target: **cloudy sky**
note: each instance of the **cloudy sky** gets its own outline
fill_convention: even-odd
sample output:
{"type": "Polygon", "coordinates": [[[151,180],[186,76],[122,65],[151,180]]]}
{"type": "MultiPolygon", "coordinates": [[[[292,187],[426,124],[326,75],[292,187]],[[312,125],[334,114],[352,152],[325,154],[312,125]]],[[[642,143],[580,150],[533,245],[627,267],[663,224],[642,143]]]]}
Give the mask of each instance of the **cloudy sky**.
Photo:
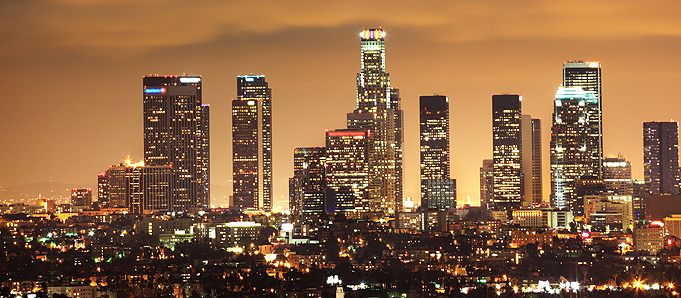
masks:
{"type": "Polygon", "coordinates": [[[603,77],[604,150],[607,157],[622,154],[633,163],[634,177],[642,179],[642,122],[681,119],[678,87],[681,83],[681,1],[397,1],[381,2],[351,1],[256,1],[0,0],[0,187],[50,181],[73,184],[74,187],[95,185],[97,174],[130,155],[133,160],[142,160],[142,75],[203,75],[204,102],[211,105],[211,141],[213,204],[225,204],[231,192],[231,99],[235,97],[237,74],[265,74],[273,93],[274,172],[275,194],[279,206],[285,207],[294,147],[324,145],[324,130],[345,127],[345,114],[355,106],[355,76],[359,68],[359,31],[380,26],[386,31],[386,65],[393,86],[401,90],[406,125],[405,150],[406,195],[418,196],[418,95],[448,94],[451,108],[452,177],[458,180],[458,198],[477,203],[479,196],[479,169],[482,159],[491,157],[491,94],[516,93],[523,96],[523,113],[542,118],[545,196],[548,200],[548,146],[553,98],[562,78],[562,63],[567,60],[601,61],[603,77]]]}

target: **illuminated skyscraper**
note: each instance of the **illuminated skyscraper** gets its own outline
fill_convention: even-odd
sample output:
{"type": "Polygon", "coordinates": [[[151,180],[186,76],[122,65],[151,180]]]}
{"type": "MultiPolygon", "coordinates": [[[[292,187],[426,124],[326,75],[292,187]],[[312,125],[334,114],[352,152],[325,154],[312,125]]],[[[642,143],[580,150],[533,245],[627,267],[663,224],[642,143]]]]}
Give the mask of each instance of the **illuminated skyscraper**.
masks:
{"type": "MultiPolygon", "coordinates": [[[[371,179],[371,174],[368,161],[370,148],[370,141],[373,136],[371,130],[359,129],[341,129],[333,131],[326,131],[326,174],[329,188],[331,188],[338,193],[351,192],[353,202],[346,203],[359,212],[364,212],[370,206],[368,189],[371,179]]],[[[336,205],[344,205],[340,202],[336,202],[336,205]]]]}
{"type": "Polygon", "coordinates": [[[554,104],[553,121],[551,132],[550,156],[551,164],[551,206],[558,208],[568,208],[574,205],[576,199],[573,195],[575,188],[575,182],[585,176],[599,178],[593,174],[593,156],[588,149],[593,142],[593,135],[590,131],[592,127],[589,121],[590,112],[589,107],[598,104],[598,99],[593,92],[585,91],[580,87],[573,87],[569,88],[559,87],[554,104]]]}
{"type": "Polygon", "coordinates": [[[678,122],[643,122],[643,128],[644,162],[644,180],[646,183],[650,194],[654,195],[661,194],[679,194],[679,164],[678,141],[678,122]]]}
{"type": "Polygon", "coordinates": [[[326,170],[325,166],[326,158],[326,147],[309,147],[305,148],[294,148],[294,177],[300,178],[300,188],[302,207],[302,212],[307,213],[319,213],[325,210],[326,170]]]}
{"type": "Polygon", "coordinates": [[[149,76],[143,78],[144,106],[144,163],[148,166],[172,166],[172,189],[169,200],[168,209],[172,211],[195,212],[209,207],[209,183],[206,171],[207,167],[208,147],[203,144],[207,139],[207,133],[202,132],[208,124],[203,119],[204,108],[202,102],[201,77],[191,76],[149,76]]]}
{"type": "Polygon", "coordinates": [[[432,96],[420,96],[419,100],[420,104],[420,156],[421,190],[422,206],[429,208],[441,209],[456,208],[456,182],[450,178],[449,121],[449,106],[447,96],[439,95],[432,96]]]}
{"type": "Polygon", "coordinates": [[[357,104],[355,110],[347,115],[348,129],[359,129],[370,130],[373,136],[369,140],[369,146],[368,167],[370,172],[368,192],[369,198],[359,210],[366,212],[389,214],[394,213],[396,209],[402,202],[402,179],[401,175],[402,153],[402,117],[398,90],[390,88],[390,79],[385,67],[385,53],[384,30],[380,29],[366,29],[360,33],[361,41],[361,68],[357,76],[357,104]]]}
{"type": "Polygon", "coordinates": [[[584,108],[587,133],[584,144],[585,145],[584,152],[588,157],[584,159],[583,170],[583,175],[594,176],[602,180],[603,152],[602,105],[601,70],[600,62],[569,61],[564,63],[563,74],[563,86],[567,88],[572,87],[581,87],[582,91],[592,92],[595,98],[586,101],[584,108]]]}
{"type": "Polygon", "coordinates": [[[532,119],[530,115],[522,115],[522,152],[521,152],[524,194],[523,195],[523,206],[528,207],[542,203],[542,181],[541,142],[541,119],[532,119]]]}
{"type": "Polygon", "coordinates": [[[521,206],[523,192],[521,164],[522,137],[521,122],[521,104],[522,98],[518,95],[493,95],[492,100],[494,174],[493,197],[495,207],[501,209],[508,209],[517,208],[521,206]]]}
{"type": "Polygon", "coordinates": [[[241,208],[260,209],[271,212],[272,204],[272,115],[271,90],[263,75],[239,75],[237,79],[237,99],[232,99],[232,129],[233,151],[233,190],[234,194],[233,205],[241,208]]]}
{"type": "Polygon", "coordinates": [[[106,173],[108,178],[109,200],[109,208],[130,208],[132,213],[139,213],[142,200],[141,178],[142,174],[141,170],[144,164],[143,162],[137,163],[131,163],[129,159],[124,163],[110,166],[106,173]]]}

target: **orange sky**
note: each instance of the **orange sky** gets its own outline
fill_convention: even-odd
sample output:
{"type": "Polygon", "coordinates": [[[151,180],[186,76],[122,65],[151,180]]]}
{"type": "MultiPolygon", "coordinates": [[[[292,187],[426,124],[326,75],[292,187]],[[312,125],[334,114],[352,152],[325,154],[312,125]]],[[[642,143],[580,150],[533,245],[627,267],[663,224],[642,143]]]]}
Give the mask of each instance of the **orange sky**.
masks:
{"type": "Polygon", "coordinates": [[[516,93],[523,95],[523,112],[543,119],[544,190],[547,199],[549,190],[548,148],[553,95],[561,82],[562,63],[568,59],[602,61],[603,89],[604,148],[607,157],[621,153],[633,163],[634,176],[642,179],[642,121],[681,119],[678,87],[681,83],[681,1],[571,1],[569,6],[559,1],[393,1],[371,6],[366,1],[200,1],[56,0],[51,1],[0,1],[0,187],[48,181],[72,183],[74,187],[95,185],[97,174],[128,156],[142,160],[142,76],[154,73],[165,75],[202,75],[204,79],[204,103],[211,103],[211,165],[214,203],[220,205],[231,192],[231,99],[235,97],[236,74],[265,74],[273,92],[274,173],[275,197],[283,208],[292,171],[293,147],[324,145],[324,130],[345,127],[345,114],[355,106],[355,76],[359,68],[359,30],[380,25],[386,30],[386,66],[393,86],[401,90],[406,124],[405,150],[406,196],[418,196],[418,95],[445,94],[451,98],[452,177],[458,180],[458,198],[477,202],[479,195],[479,169],[482,159],[491,157],[491,94],[516,93]]]}

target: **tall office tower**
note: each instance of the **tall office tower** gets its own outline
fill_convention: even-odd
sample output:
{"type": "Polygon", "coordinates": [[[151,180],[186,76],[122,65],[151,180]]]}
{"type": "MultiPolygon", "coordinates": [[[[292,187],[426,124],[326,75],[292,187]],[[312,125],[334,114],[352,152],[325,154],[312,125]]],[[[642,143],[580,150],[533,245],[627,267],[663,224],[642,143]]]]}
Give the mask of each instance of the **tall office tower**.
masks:
{"type": "Polygon", "coordinates": [[[396,186],[396,192],[395,196],[396,204],[396,210],[401,210],[403,203],[403,154],[404,132],[404,114],[401,108],[401,100],[399,90],[391,87],[390,94],[391,108],[393,109],[395,118],[394,122],[395,128],[395,144],[394,148],[395,152],[395,164],[396,186]]]}
{"type": "Polygon", "coordinates": [[[648,186],[649,193],[653,195],[662,194],[679,194],[679,164],[678,141],[678,122],[643,122],[643,128],[644,166],[644,179],[648,186]]]}
{"type": "Polygon", "coordinates": [[[631,166],[631,162],[626,160],[622,155],[619,155],[615,158],[605,158],[603,165],[603,180],[605,184],[606,190],[609,194],[618,195],[631,195],[631,185],[632,181],[631,166]]]}
{"type": "Polygon", "coordinates": [[[647,198],[649,194],[649,191],[645,182],[640,180],[633,180],[630,186],[630,192],[632,196],[633,214],[634,220],[638,221],[646,219],[647,209],[647,198]]]}
{"type": "Polygon", "coordinates": [[[302,213],[319,213],[325,210],[326,172],[325,166],[326,160],[326,149],[323,147],[309,147],[305,148],[294,148],[294,177],[301,178],[302,206],[302,213]]]}
{"type": "Polygon", "coordinates": [[[98,174],[98,181],[97,204],[99,208],[108,208],[109,206],[109,184],[108,179],[107,172],[103,172],[98,174]]]}
{"type": "Polygon", "coordinates": [[[563,72],[563,86],[567,88],[572,87],[581,87],[583,91],[592,92],[596,99],[587,100],[584,107],[586,116],[585,121],[585,125],[588,133],[585,140],[583,152],[589,157],[585,159],[584,170],[584,175],[593,176],[602,179],[603,153],[603,148],[602,109],[601,67],[600,62],[569,61],[564,63],[563,72]]]}
{"type": "Polygon", "coordinates": [[[494,159],[483,159],[483,164],[480,170],[480,203],[481,207],[487,209],[493,207],[493,203],[494,193],[493,195],[494,159]]]}
{"type": "Polygon", "coordinates": [[[352,200],[352,202],[336,202],[336,205],[348,205],[358,212],[366,212],[372,205],[370,204],[369,187],[371,179],[369,165],[370,140],[373,136],[373,131],[364,129],[341,129],[333,131],[326,131],[326,169],[327,185],[336,192],[336,197],[344,197],[348,201],[352,200]],[[352,196],[341,195],[348,192],[352,194],[352,196]]]}
{"type": "Polygon", "coordinates": [[[78,189],[72,189],[71,196],[71,205],[74,206],[83,206],[90,207],[92,202],[92,192],[90,188],[82,188],[78,189]]]}
{"type": "Polygon", "coordinates": [[[521,158],[522,162],[521,166],[523,177],[523,186],[524,190],[523,199],[523,206],[526,207],[536,206],[542,203],[542,168],[541,155],[541,119],[536,118],[532,120],[531,115],[522,115],[522,121],[521,125],[522,131],[522,147],[521,158]]]}
{"type": "Polygon", "coordinates": [[[402,200],[401,196],[402,177],[397,175],[402,172],[396,168],[402,164],[401,158],[402,118],[400,108],[399,97],[397,91],[391,91],[390,85],[389,74],[385,72],[385,55],[384,30],[380,29],[368,29],[361,32],[361,68],[357,76],[357,104],[355,110],[347,115],[348,129],[358,129],[371,130],[373,136],[369,140],[370,144],[368,160],[370,173],[368,192],[369,198],[361,208],[361,212],[366,212],[388,214],[394,213],[397,206],[401,206],[402,200]],[[390,97],[395,94],[395,98],[390,97]]]}
{"type": "Polygon", "coordinates": [[[193,212],[208,208],[210,201],[207,190],[209,186],[203,171],[205,167],[204,160],[208,155],[203,144],[205,139],[202,130],[206,124],[202,119],[203,108],[202,103],[201,77],[191,76],[148,76],[143,78],[144,92],[144,163],[148,166],[172,166],[173,175],[172,179],[173,185],[168,206],[170,211],[193,212]]]}
{"type": "Polygon", "coordinates": [[[133,163],[129,160],[125,160],[127,162],[116,165],[112,165],[106,173],[109,185],[109,208],[128,208],[132,209],[131,213],[139,213],[140,205],[142,201],[141,175],[141,170],[144,165],[143,162],[137,163],[133,163]]]}
{"type": "Polygon", "coordinates": [[[573,87],[569,88],[559,87],[555,98],[551,136],[550,152],[551,168],[551,206],[557,208],[567,208],[575,203],[573,195],[575,187],[575,182],[583,176],[590,176],[598,178],[593,172],[593,158],[588,149],[589,145],[593,141],[590,130],[588,106],[596,105],[598,99],[593,92],[584,91],[581,87],[573,87]]]}
{"type": "Polygon", "coordinates": [[[201,172],[203,184],[203,191],[205,195],[204,197],[205,201],[201,203],[207,207],[211,206],[210,205],[210,135],[210,127],[209,123],[210,109],[210,105],[204,103],[201,107],[201,148],[202,152],[201,159],[201,172]]]}
{"type": "Polygon", "coordinates": [[[442,210],[450,208],[456,208],[456,187],[455,180],[450,179],[449,126],[449,110],[448,97],[441,95],[435,95],[431,96],[420,96],[419,100],[420,106],[420,169],[422,206],[428,208],[433,208],[442,210]]]}
{"type": "Polygon", "coordinates": [[[521,123],[521,105],[522,97],[518,95],[493,95],[492,100],[493,140],[494,175],[493,194],[493,199],[495,207],[499,209],[512,209],[520,207],[522,202],[523,192],[521,165],[522,136],[521,123]]]}
{"type": "Polygon", "coordinates": [[[233,150],[233,186],[234,198],[233,205],[240,208],[261,209],[267,211],[271,211],[273,201],[272,184],[272,114],[271,91],[263,75],[239,75],[237,79],[237,99],[232,100],[232,128],[233,150]]]}

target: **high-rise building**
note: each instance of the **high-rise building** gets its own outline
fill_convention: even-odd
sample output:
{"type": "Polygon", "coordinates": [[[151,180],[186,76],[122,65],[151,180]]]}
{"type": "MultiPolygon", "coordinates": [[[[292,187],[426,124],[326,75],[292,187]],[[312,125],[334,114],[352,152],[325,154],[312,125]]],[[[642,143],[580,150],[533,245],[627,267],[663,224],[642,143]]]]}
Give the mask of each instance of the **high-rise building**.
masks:
{"type": "Polygon", "coordinates": [[[71,205],[74,206],[83,206],[90,207],[92,203],[92,192],[90,188],[74,188],[76,189],[72,189],[71,196],[71,205]]]}
{"type": "Polygon", "coordinates": [[[361,41],[361,66],[360,71],[357,75],[357,104],[355,110],[347,115],[348,129],[362,129],[372,131],[372,136],[369,140],[368,166],[370,173],[368,191],[369,198],[359,211],[364,212],[390,214],[395,212],[396,208],[402,204],[402,179],[401,175],[402,153],[402,115],[398,90],[390,88],[390,79],[385,67],[385,53],[384,30],[380,29],[366,29],[360,33],[361,41]]]}
{"type": "Polygon", "coordinates": [[[678,122],[643,122],[644,174],[644,179],[648,187],[649,193],[653,195],[662,194],[679,194],[679,164],[678,141],[678,122]]]}
{"type": "Polygon", "coordinates": [[[631,185],[632,181],[631,166],[631,162],[626,160],[621,154],[617,157],[613,158],[604,158],[603,169],[603,179],[607,193],[617,195],[631,195],[631,185]]]}
{"type": "MultiPolygon", "coordinates": [[[[569,88],[559,87],[556,96],[552,122],[550,151],[551,169],[551,206],[557,208],[567,208],[573,204],[574,196],[575,182],[585,176],[600,178],[592,174],[601,170],[593,171],[593,157],[588,148],[594,139],[590,131],[589,112],[588,106],[592,106],[598,104],[598,99],[593,92],[585,91],[580,87],[573,87],[569,88]]],[[[603,167],[599,164],[598,168],[603,167]]]]}
{"type": "Polygon", "coordinates": [[[373,136],[371,130],[353,129],[341,129],[333,131],[326,131],[326,174],[328,187],[334,189],[335,192],[350,192],[354,195],[350,198],[355,202],[345,202],[354,207],[356,211],[361,212],[367,211],[372,206],[368,191],[370,180],[370,174],[368,158],[370,149],[370,140],[373,136]]]}
{"type": "Polygon", "coordinates": [[[210,200],[208,191],[209,185],[207,172],[208,146],[203,144],[207,139],[207,133],[203,132],[209,122],[203,119],[203,114],[207,107],[202,106],[202,78],[197,76],[154,76],[143,77],[144,109],[144,163],[148,166],[172,166],[172,189],[168,206],[170,211],[195,212],[209,207],[210,200]]]}
{"type": "Polygon", "coordinates": [[[522,202],[523,190],[521,164],[522,137],[521,122],[521,104],[522,98],[518,95],[493,95],[492,100],[493,154],[494,163],[493,190],[493,198],[495,207],[499,209],[510,209],[520,207],[522,202]]]}
{"type": "Polygon", "coordinates": [[[305,148],[294,148],[294,177],[300,178],[301,182],[300,185],[302,196],[302,213],[319,213],[325,210],[326,182],[326,147],[307,147],[305,148]]]}
{"type": "Polygon", "coordinates": [[[173,169],[171,165],[149,166],[145,165],[141,167],[140,187],[142,192],[141,203],[137,206],[130,206],[131,213],[136,213],[143,214],[162,211],[172,210],[170,200],[173,183],[173,169]]]}
{"type": "Polygon", "coordinates": [[[133,212],[131,213],[139,213],[142,200],[142,195],[141,178],[142,174],[141,170],[144,165],[144,162],[132,163],[129,159],[124,163],[110,166],[106,173],[108,178],[109,200],[108,208],[132,208],[133,212]]]}
{"type": "Polygon", "coordinates": [[[564,63],[563,72],[563,86],[567,88],[574,87],[579,87],[584,91],[593,93],[594,97],[584,103],[583,107],[585,116],[584,121],[584,125],[587,129],[582,151],[585,156],[583,169],[584,175],[593,176],[602,179],[603,153],[602,103],[601,72],[601,66],[600,62],[569,61],[564,63]]]}
{"type": "Polygon", "coordinates": [[[543,200],[542,194],[542,176],[541,145],[541,119],[536,118],[534,119],[529,115],[522,115],[522,121],[521,125],[522,131],[522,150],[521,152],[523,183],[524,192],[523,197],[523,206],[527,207],[534,206],[541,204],[543,200]]]}
{"type": "Polygon", "coordinates": [[[443,95],[434,95],[432,96],[420,96],[419,100],[420,104],[420,157],[421,191],[422,206],[429,208],[441,209],[456,208],[456,187],[455,180],[450,179],[449,122],[449,108],[448,97],[443,95]]]}
{"type": "Polygon", "coordinates": [[[289,211],[291,215],[297,216],[301,214],[303,205],[302,206],[303,190],[303,181],[302,177],[297,177],[293,176],[295,177],[289,178],[289,211]]]}
{"type": "Polygon", "coordinates": [[[209,201],[205,202],[207,208],[210,203],[210,197],[211,199],[210,190],[210,127],[209,123],[210,109],[210,105],[204,103],[201,108],[201,143],[202,157],[201,172],[203,184],[203,191],[207,200],[209,201]]]}
{"type": "Polygon", "coordinates": [[[232,131],[233,153],[233,186],[234,198],[233,205],[240,208],[259,209],[271,211],[273,201],[272,184],[272,110],[271,91],[263,75],[239,75],[237,79],[237,98],[232,100],[232,131]]]}
{"type": "Polygon", "coordinates": [[[480,203],[481,207],[487,209],[493,207],[493,200],[494,196],[493,191],[493,187],[494,179],[493,181],[494,165],[494,159],[483,159],[483,163],[480,169],[480,203]]]}

